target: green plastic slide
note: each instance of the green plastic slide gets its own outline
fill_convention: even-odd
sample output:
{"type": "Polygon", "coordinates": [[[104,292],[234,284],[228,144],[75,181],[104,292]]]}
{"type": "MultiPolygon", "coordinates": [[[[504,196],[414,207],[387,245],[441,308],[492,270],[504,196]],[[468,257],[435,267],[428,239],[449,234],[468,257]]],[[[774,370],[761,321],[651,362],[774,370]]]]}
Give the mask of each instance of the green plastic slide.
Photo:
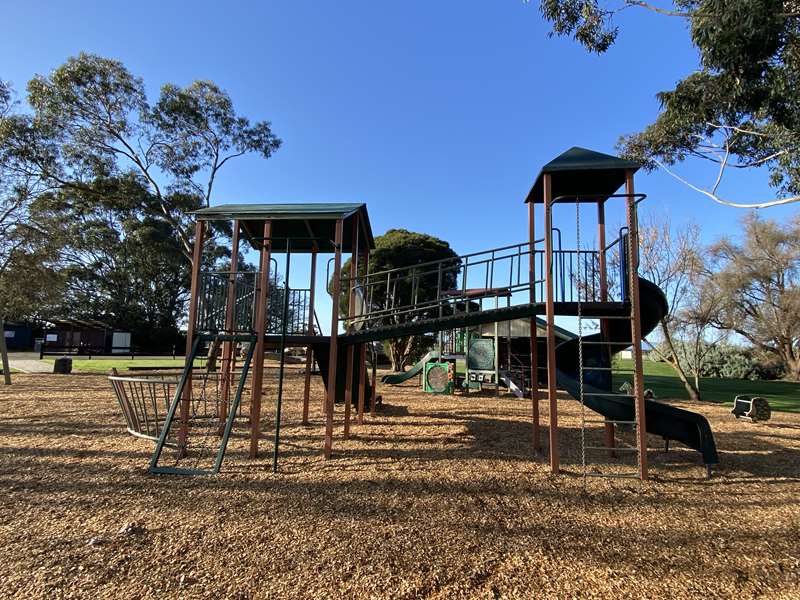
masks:
{"type": "Polygon", "coordinates": [[[409,370],[402,373],[384,375],[381,380],[384,383],[393,385],[397,385],[406,381],[416,376],[423,370],[426,363],[432,360],[440,358],[437,350],[431,350],[409,370]]]}

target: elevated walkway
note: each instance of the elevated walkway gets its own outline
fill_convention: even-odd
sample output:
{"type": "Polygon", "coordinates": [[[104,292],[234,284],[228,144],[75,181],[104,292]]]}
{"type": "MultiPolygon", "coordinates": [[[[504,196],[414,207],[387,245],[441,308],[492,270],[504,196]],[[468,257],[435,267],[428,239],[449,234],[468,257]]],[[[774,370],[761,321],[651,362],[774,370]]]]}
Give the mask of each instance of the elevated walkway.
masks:
{"type": "MultiPolygon", "coordinates": [[[[437,317],[410,321],[398,324],[368,327],[338,336],[341,344],[352,344],[427,333],[470,327],[484,324],[507,321],[520,318],[527,318],[546,314],[545,303],[531,303],[472,312],[461,313],[437,317]]],[[[595,302],[590,304],[583,304],[581,308],[582,315],[586,318],[621,318],[630,316],[630,305],[622,302],[595,302]]],[[[555,315],[574,316],[578,315],[578,302],[555,302],[554,307],[555,315]]]]}

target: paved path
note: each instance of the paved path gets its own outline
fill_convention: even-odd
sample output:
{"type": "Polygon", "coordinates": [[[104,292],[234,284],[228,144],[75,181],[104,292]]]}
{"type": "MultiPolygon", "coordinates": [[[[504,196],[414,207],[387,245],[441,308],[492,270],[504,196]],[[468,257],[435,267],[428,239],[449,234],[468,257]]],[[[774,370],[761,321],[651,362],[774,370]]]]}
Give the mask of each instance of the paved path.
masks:
{"type": "Polygon", "coordinates": [[[9,364],[11,368],[26,373],[53,373],[53,366],[52,362],[45,361],[38,358],[38,353],[28,353],[20,352],[18,353],[9,353],[9,364]]]}

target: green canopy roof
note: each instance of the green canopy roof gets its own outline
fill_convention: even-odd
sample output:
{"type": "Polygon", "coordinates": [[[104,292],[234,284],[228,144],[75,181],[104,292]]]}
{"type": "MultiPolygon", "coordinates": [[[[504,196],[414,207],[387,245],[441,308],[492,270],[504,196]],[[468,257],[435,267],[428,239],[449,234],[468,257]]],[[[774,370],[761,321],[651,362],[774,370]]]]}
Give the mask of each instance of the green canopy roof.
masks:
{"type": "Polygon", "coordinates": [[[315,244],[320,252],[332,252],[336,222],[340,219],[344,220],[343,241],[343,252],[353,251],[353,220],[358,214],[359,228],[359,245],[361,249],[374,248],[374,240],[365,203],[306,203],[302,204],[229,204],[214,206],[198,210],[193,213],[200,220],[239,220],[246,237],[252,241],[256,247],[260,246],[259,240],[263,237],[264,223],[268,220],[272,222],[271,238],[274,240],[272,246],[275,251],[285,250],[289,237],[292,252],[310,252],[315,244]]]}
{"type": "Polygon", "coordinates": [[[639,163],[610,155],[578,147],[573,147],[543,166],[532,188],[526,198],[526,202],[544,203],[544,174],[551,174],[552,197],[555,199],[564,196],[569,196],[559,201],[566,202],[575,202],[575,196],[587,196],[580,201],[592,201],[613,195],[625,182],[626,171],[635,171],[642,167],[639,163]]]}

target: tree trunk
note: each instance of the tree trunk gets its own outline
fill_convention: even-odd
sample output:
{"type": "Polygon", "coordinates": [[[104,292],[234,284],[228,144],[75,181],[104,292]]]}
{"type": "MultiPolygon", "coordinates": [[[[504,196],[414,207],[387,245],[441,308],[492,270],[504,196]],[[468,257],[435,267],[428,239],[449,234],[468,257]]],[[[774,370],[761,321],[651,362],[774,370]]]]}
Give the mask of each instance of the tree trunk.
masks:
{"type": "Polygon", "coordinates": [[[402,338],[394,338],[389,340],[389,355],[393,371],[398,372],[404,371],[405,363],[404,351],[405,345],[402,338]]]}
{"type": "Polygon", "coordinates": [[[675,370],[677,374],[688,394],[690,399],[694,401],[700,401],[701,397],[699,391],[699,385],[693,385],[688,378],[678,358],[671,335],[663,319],[662,318],[660,325],[663,336],[671,354],[671,358],[666,359],[669,365],[675,370]]]}
{"type": "Polygon", "coordinates": [[[785,357],[784,360],[786,367],[786,379],[797,382],[800,381],[800,358],[790,357],[785,357]]]}
{"type": "Polygon", "coordinates": [[[11,385],[12,381],[10,371],[7,348],[5,337],[4,320],[0,318],[0,355],[5,385],[11,385]]]}
{"type": "Polygon", "coordinates": [[[415,335],[402,338],[394,338],[389,340],[389,352],[392,368],[396,372],[403,372],[407,363],[415,335]]]}

